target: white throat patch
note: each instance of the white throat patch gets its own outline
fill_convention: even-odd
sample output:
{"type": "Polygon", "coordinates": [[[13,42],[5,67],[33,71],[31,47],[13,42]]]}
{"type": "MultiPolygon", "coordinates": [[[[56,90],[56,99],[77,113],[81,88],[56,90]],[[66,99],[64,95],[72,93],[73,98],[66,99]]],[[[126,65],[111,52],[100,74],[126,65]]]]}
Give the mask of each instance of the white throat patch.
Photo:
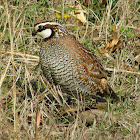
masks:
{"type": "Polygon", "coordinates": [[[41,32],[38,32],[38,35],[42,36],[44,38],[49,38],[52,34],[52,30],[50,29],[44,29],[46,30],[42,30],[41,32]]]}

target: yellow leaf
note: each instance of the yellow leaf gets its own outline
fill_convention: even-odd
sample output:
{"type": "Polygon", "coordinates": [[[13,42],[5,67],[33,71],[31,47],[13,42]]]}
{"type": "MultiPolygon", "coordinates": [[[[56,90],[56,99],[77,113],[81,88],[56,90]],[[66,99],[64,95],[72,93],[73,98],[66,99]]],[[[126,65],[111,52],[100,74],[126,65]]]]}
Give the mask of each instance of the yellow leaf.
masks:
{"type": "Polygon", "coordinates": [[[64,16],[64,18],[69,18],[71,16],[69,14],[65,13],[64,16]]]}
{"type": "MultiPolygon", "coordinates": [[[[55,13],[55,17],[59,19],[62,18],[62,14],[57,12],[55,13]]],[[[69,18],[71,16],[69,14],[65,13],[64,16],[64,18],[69,18]]]]}
{"type": "Polygon", "coordinates": [[[62,16],[62,14],[57,12],[56,11],[55,16],[56,18],[60,19],[62,16]]]}

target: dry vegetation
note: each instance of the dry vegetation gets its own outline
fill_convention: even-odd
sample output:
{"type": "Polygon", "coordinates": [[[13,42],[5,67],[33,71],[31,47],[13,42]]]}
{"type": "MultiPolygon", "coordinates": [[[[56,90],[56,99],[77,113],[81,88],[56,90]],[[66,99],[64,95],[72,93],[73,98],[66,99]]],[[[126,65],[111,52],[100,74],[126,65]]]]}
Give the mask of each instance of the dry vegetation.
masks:
{"type": "Polygon", "coordinates": [[[140,68],[140,36],[139,31],[140,27],[139,18],[139,4],[138,0],[98,0],[87,1],[83,0],[79,1],[73,0],[66,1],[37,0],[10,0],[6,1],[0,1],[0,140],[13,139],[66,139],[82,139],[80,140],[89,139],[127,139],[138,140],[140,137],[140,68]],[[51,87],[42,76],[40,68],[37,66],[39,61],[39,47],[32,36],[32,30],[34,23],[44,19],[52,20],[63,24],[68,31],[72,34],[82,43],[93,51],[101,61],[107,71],[109,83],[121,99],[121,101],[117,104],[112,104],[108,102],[107,108],[103,109],[93,109],[85,111],[74,110],[65,112],[65,107],[69,108],[67,103],[59,101],[58,94],[62,93],[55,87],[51,87]],[[113,45],[111,49],[115,46],[117,48],[112,51],[104,48],[107,43],[108,37],[112,37],[116,33],[115,37],[122,43],[118,45],[113,45]],[[83,6],[85,12],[84,14],[87,20],[85,23],[73,15],[72,12],[77,15],[75,6],[79,4],[83,6]],[[117,29],[112,33],[114,26],[117,29]]]}

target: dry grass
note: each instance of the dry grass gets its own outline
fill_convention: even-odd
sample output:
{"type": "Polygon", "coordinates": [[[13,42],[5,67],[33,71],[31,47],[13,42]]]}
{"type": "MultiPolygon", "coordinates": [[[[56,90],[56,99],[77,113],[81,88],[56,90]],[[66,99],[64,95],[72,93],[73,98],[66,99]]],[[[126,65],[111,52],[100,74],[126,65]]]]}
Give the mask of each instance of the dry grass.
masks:
{"type": "Polygon", "coordinates": [[[139,56],[140,52],[139,33],[140,25],[138,21],[139,19],[139,6],[138,0],[133,1],[129,0],[100,1],[92,0],[87,3],[84,1],[75,1],[85,6],[87,11],[88,23],[84,25],[77,19],[71,16],[67,19],[63,18],[65,12],[69,14],[73,10],[70,8],[76,4],[74,0],[66,1],[59,1],[54,2],[47,0],[39,0],[37,3],[35,0],[29,1],[13,0],[6,1],[0,1],[0,63],[0,140],[11,139],[76,139],[127,139],[138,140],[140,136],[140,77],[139,66],[140,60],[139,56]],[[31,34],[34,23],[44,19],[52,20],[63,24],[67,29],[72,34],[82,43],[93,51],[101,61],[108,73],[109,80],[110,84],[122,100],[117,104],[110,104],[109,101],[106,109],[94,109],[86,111],[79,111],[80,106],[74,109],[69,107],[63,98],[62,94],[58,89],[58,87],[51,87],[40,73],[41,73],[40,69],[37,67],[39,60],[38,56],[39,52],[39,48],[31,34]],[[116,25],[118,36],[122,43],[120,48],[118,48],[114,53],[108,53],[109,57],[99,53],[106,44],[108,36],[111,36],[112,26],[116,25]],[[62,18],[56,19],[55,14],[56,10],[62,13],[62,18]],[[63,103],[59,100],[58,94],[62,97],[63,103]],[[70,113],[65,111],[71,110],[70,113]],[[57,108],[61,105],[61,109],[57,108]]]}

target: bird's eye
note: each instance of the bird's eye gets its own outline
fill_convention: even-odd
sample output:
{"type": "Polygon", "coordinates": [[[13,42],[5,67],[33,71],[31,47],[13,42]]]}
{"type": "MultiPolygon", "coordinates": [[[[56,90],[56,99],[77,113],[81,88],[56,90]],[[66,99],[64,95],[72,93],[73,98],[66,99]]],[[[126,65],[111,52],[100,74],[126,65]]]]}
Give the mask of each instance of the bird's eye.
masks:
{"type": "Polygon", "coordinates": [[[39,29],[43,29],[43,25],[42,27],[40,24],[39,29]]]}

